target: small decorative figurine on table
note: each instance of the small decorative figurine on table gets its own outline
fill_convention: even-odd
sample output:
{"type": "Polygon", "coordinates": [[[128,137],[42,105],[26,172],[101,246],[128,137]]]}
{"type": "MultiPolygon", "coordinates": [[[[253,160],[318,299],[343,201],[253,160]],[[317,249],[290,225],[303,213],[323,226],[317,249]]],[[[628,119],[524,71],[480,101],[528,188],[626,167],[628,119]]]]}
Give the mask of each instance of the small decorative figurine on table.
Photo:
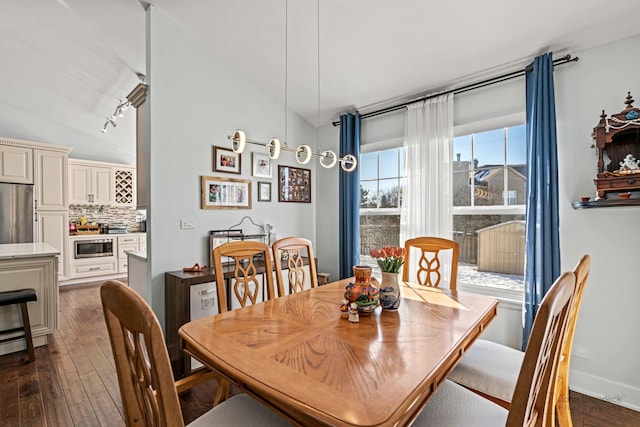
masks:
{"type": "Polygon", "coordinates": [[[350,306],[349,314],[348,319],[350,322],[355,322],[353,323],[359,322],[359,320],[358,307],[356,303],[351,303],[350,306]]]}
{"type": "Polygon", "coordinates": [[[348,300],[344,299],[342,301],[341,307],[340,305],[341,318],[346,319],[349,317],[349,305],[348,300]]]}

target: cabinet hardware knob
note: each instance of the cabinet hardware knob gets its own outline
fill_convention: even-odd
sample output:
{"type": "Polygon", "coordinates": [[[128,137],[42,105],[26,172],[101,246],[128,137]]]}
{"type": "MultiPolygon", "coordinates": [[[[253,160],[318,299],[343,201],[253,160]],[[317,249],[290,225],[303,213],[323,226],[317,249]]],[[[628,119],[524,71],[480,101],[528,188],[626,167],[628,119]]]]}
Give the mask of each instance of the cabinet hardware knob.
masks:
{"type": "Polygon", "coordinates": [[[633,184],[635,183],[635,179],[629,179],[628,182],[628,184],[633,184]]]}

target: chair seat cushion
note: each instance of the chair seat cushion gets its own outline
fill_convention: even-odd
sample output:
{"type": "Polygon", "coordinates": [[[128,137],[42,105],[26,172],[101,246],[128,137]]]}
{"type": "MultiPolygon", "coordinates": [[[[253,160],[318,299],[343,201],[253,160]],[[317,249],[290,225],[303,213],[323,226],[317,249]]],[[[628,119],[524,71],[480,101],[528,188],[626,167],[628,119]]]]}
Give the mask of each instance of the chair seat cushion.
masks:
{"type": "Polygon", "coordinates": [[[251,397],[245,394],[241,394],[232,397],[219,404],[189,424],[188,427],[219,426],[259,426],[263,427],[276,426],[290,426],[291,424],[251,397]]]}
{"type": "Polygon", "coordinates": [[[15,304],[32,301],[37,301],[37,294],[35,289],[29,288],[21,289],[0,292],[0,306],[15,304]]]}
{"type": "Polygon", "coordinates": [[[500,406],[476,394],[453,382],[446,380],[436,391],[412,425],[418,427],[422,426],[429,427],[490,427],[505,426],[507,419],[508,411],[500,406]]]}
{"type": "Polygon", "coordinates": [[[471,346],[457,366],[447,378],[470,389],[478,391],[506,402],[511,402],[525,353],[506,346],[486,340],[476,340],[471,346]]]}

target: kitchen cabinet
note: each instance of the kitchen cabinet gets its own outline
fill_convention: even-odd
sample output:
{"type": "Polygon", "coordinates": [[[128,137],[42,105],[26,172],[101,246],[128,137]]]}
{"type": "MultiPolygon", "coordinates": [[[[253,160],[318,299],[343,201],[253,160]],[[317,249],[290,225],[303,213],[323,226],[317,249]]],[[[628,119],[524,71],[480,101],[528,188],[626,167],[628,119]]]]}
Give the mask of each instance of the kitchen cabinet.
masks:
{"type": "MultiPolygon", "coordinates": [[[[14,183],[33,184],[33,149],[14,145],[6,145],[2,144],[0,147],[0,182],[14,183]]],[[[0,143],[9,142],[0,140],[0,143]]]]}
{"type": "Polygon", "coordinates": [[[114,179],[115,193],[114,202],[116,206],[123,206],[136,207],[136,172],[135,168],[122,166],[122,167],[114,167],[114,179]]]}
{"type": "Polygon", "coordinates": [[[69,204],[90,204],[113,205],[115,200],[114,182],[114,171],[112,167],[99,165],[100,162],[77,161],[73,159],[69,159],[69,204]]]}
{"type": "Polygon", "coordinates": [[[68,211],[68,187],[67,183],[68,173],[68,148],[62,151],[40,150],[34,150],[35,180],[35,209],[38,211],[68,211]]]}
{"type": "MultiPolygon", "coordinates": [[[[38,294],[38,301],[27,303],[34,345],[39,346],[47,344],[49,335],[57,329],[58,313],[58,285],[56,267],[57,262],[55,257],[57,253],[56,249],[44,243],[23,243],[19,244],[0,244],[0,291],[9,291],[27,287],[35,289],[38,294]]],[[[0,329],[6,329],[16,327],[20,325],[19,307],[11,306],[0,307],[0,329]]],[[[0,344],[0,355],[21,350],[25,348],[24,340],[19,340],[0,344]]]]}
{"type": "MultiPolygon", "coordinates": [[[[118,262],[119,266],[118,271],[120,273],[127,273],[128,267],[128,259],[127,254],[130,252],[136,252],[140,250],[139,245],[139,235],[132,234],[130,235],[122,236],[118,236],[118,262]]],[[[146,249],[146,243],[145,245],[145,251],[146,249]]]]}
{"type": "Polygon", "coordinates": [[[67,256],[68,226],[69,222],[68,211],[37,211],[35,214],[35,241],[46,243],[58,250],[57,261],[58,281],[67,280],[67,256]]]}
{"type": "Polygon", "coordinates": [[[118,258],[118,239],[116,235],[102,234],[86,235],[69,236],[68,242],[69,264],[69,279],[87,278],[108,275],[116,275],[119,269],[118,258]],[[86,245],[95,244],[95,249],[90,247],[82,250],[83,253],[82,257],[76,257],[76,242],[81,241],[86,245]]]}
{"type": "Polygon", "coordinates": [[[92,205],[107,205],[136,207],[136,171],[134,167],[127,165],[93,161],[69,159],[68,187],[69,199],[69,204],[92,205]]]}

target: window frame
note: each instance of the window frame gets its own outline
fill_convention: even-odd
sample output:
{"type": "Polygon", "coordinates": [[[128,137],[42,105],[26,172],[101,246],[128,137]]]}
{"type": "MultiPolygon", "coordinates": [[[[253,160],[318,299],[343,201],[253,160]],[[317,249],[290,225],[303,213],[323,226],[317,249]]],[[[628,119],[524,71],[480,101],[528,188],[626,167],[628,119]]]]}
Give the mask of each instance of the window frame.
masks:
{"type": "MultiPolygon", "coordinates": [[[[527,122],[524,113],[517,113],[500,117],[493,118],[472,123],[454,125],[454,137],[504,128],[523,125],[527,122]]],[[[477,293],[494,297],[502,303],[516,308],[521,307],[524,296],[524,285],[522,290],[504,289],[496,287],[471,284],[458,281],[457,288],[462,291],[477,293]]],[[[503,204],[501,205],[479,206],[452,206],[452,215],[526,215],[526,205],[515,205],[503,204]]],[[[361,154],[402,147],[404,138],[394,138],[388,140],[365,144],[361,146],[361,154]]],[[[360,208],[360,215],[401,215],[401,207],[396,208],[360,208]]],[[[505,140],[505,160],[507,157],[507,145],[505,140]]],[[[455,155],[452,150],[452,162],[455,155]]],[[[509,178],[505,175],[505,180],[509,178]]],[[[403,175],[402,179],[407,178],[403,175]]]]}

